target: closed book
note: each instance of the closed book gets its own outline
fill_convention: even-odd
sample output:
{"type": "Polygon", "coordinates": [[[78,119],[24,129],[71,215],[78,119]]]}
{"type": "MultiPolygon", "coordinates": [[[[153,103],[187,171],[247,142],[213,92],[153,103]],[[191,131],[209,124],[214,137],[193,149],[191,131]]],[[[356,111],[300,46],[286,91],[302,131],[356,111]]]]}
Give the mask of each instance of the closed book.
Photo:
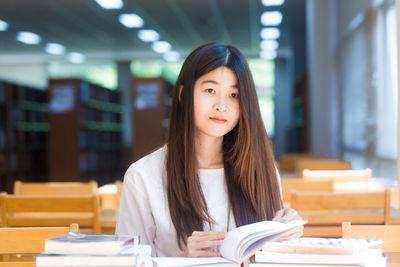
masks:
{"type": "Polygon", "coordinates": [[[49,254],[43,253],[36,255],[36,267],[52,266],[54,267],[63,266],[99,266],[97,267],[106,266],[119,266],[123,267],[136,266],[140,266],[143,264],[148,267],[149,260],[151,264],[151,247],[148,245],[140,245],[135,248],[131,245],[123,249],[120,254],[114,255],[94,255],[72,254],[68,255],[62,254],[49,254]]]}
{"type": "Polygon", "coordinates": [[[122,249],[126,246],[131,245],[134,243],[138,244],[138,237],[133,236],[113,235],[96,235],[92,234],[88,235],[73,231],[64,236],[46,240],[45,245],[44,253],[49,254],[73,254],[96,255],[115,255],[119,254],[122,249]]]}
{"type": "Polygon", "coordinates": [[[383,258],[381,249],[367,249],[364,251],[358,252],[354,254],[311,254],[289,253],[283,253],[264,251],[257,251],[255,255],[255,261],[258,263],[269,263],[304,264],[324,264],[339,265],[341,264],[366,266],[369,262],[379,262],[383,258]]]}

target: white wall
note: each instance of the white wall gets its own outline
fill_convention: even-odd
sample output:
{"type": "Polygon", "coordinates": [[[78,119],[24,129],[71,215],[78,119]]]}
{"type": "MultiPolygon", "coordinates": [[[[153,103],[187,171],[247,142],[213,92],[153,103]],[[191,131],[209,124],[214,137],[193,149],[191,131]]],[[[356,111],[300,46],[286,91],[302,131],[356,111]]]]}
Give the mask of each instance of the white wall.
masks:
{"type": "MultiPolygon", "coordinates": [[[[400,72],[400,5],[399,1],[396,1],[396,8],[397,26],[397,52],[398,58],[397,63],[398,69],[400,72]]],[[[397,127],[398,125],[397,131],[398,139],[397,137],[397,142],[398,146],[397,153],[398,157],[397,158],[397,168],[398,188],[398,192],[400,192],[400,115],[398,116],[398,120],[397,127]]],[[[398,75],[398,114],[400,114],[400,75],[398,75]]],[[[397,203],[400,203],[400,193],[399,196],[399,202],[397,203]]],[[[400,206],[399,208],[398,212],[399,210],[400,212],[400,206]]]]}

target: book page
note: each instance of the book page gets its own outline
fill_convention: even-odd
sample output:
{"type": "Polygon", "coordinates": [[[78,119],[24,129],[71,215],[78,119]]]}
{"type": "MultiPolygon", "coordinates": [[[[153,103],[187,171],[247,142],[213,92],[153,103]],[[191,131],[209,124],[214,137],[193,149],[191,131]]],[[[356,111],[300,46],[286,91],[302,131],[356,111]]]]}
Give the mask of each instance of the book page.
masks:
{"type": "Polygon", "coordinates": [[[241,262],[246,257],[253,253],[262,246],[264,242],[274,239],[283,233],[297,226],[303,225],[306,221],[301,220],[297,221],[292,221],[285,224],[277,221],[263,221],[238,227],[228,232],[228,234],[220,248],[221,255],[226,258],[235,262],[241,262]]]}

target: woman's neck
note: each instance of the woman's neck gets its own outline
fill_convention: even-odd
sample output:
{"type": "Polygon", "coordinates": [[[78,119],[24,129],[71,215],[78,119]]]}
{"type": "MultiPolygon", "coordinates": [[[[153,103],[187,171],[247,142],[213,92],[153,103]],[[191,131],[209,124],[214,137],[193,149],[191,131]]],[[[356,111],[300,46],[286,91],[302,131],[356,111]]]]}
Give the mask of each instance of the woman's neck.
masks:
{"type": "Polygon", "coordinates": [[[203,136],[197,136],[195,143],[195,147],[197,163],[199,169],[215,169],[224,167],[223,160],[222,147],[223,137],[214,137],[201,135],[203,136]]]}

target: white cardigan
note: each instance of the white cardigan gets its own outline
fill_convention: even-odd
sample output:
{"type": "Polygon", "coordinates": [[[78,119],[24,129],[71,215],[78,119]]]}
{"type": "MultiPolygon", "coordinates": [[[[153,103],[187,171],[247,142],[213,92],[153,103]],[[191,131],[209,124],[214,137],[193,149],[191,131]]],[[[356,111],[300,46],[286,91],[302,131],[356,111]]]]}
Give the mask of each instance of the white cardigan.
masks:
{"type": "MultiPolygon", "coordinates": [[[[139,235],[141,244],[150,244],[152,247],[152,256],[176,256],[183,252],[178,245],[176,231],[171,219],[168,204],[166,193],[165,178],[165,171],[166,145],[160,149],[148,155],[131,165],[128,169],[124,177],[124,181],[116,230],[116,234],[139,235]]],[[[199,169],[198,173],[203,192],[210,215],[216,223],[209,228],[208,224],[204,226],[204,231],[227,231],[228,203],[227,189],[225,184],[224,173],[224,168],[219,169],[199,169]]],[[[230,216],[229,223],[229,230],[236,227],[234,218],[232,212],[229,212],[230,216]]]]}

